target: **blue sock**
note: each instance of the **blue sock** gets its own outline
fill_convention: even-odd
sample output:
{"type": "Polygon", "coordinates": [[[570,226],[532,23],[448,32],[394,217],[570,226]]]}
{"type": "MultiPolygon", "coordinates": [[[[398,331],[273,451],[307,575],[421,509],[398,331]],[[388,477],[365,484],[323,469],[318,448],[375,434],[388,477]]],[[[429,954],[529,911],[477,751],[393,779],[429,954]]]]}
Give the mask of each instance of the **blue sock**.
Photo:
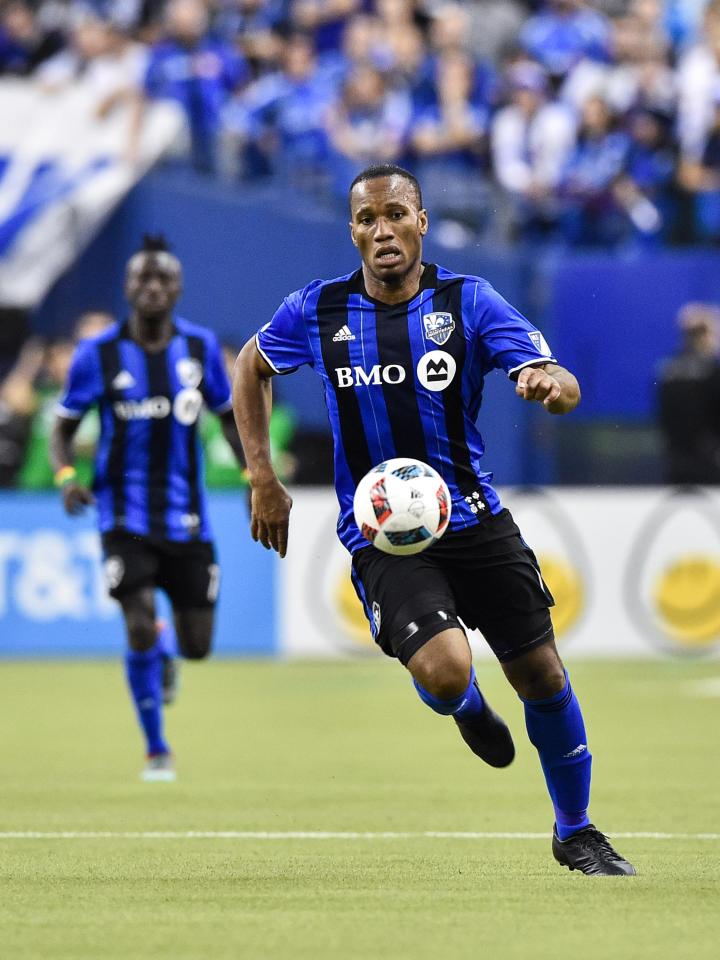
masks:
{"type": "Polygon", "coordinates": [[[524,701],[526,726],[530,740],[537,749],[550,796],[554,807],[557,831],[561,840],[566,839],[589,823],[588,813],[592,758],[587,746],[587,737],[580,707],[566,673],[564,688],[554,696],[542,700],[524,701]]]}
{"type": "Polygon", "coordinates": [[[484,701],[480,692],[475,685],[475,668],[471,667],[470,681],[465,691],[457,697],[449,699],[440,699],[427,692],[413,677],[413,682],[421,700],[437,713],[443,715],[452,715],[459,718],[469,718],[482,712],[484,708],[484,701]]]}
{"type": "Polygon", "coordinates": [[[127,651],[125,659],[127,681],[146,740],[148,754],[170,753],[170,749],[163,737],[162,728],[162,654],[158,644],[146,652],[127,651]]]}

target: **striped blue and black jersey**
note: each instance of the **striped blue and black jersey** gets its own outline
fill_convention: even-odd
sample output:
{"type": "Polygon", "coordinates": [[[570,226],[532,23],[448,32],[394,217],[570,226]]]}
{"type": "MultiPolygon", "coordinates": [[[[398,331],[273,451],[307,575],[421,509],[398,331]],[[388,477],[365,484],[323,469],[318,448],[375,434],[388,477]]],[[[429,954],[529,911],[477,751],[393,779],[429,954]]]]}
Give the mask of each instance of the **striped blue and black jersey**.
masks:
{"type": "Polygon", "coordinates": [[[174,335],[166,348],[158,352],[147,351],[131,339],[127,326],[116,324],[98,336],[81,342],[74,353],[66,388],[58,406],[59,416],[78,419],[93,405],[99,406],[101,430],[96,458],[94,483],[101,531],[119,529],[145,536],[175,541],[210,540],[211,535],[202,480],[202,458],[196,426],[203,404],[219,414],[231,408],[230,386],[218,340],[211,331],[174,317],[174,335]]]}
{"type": "Polygon", "coordinates": [[[330,281],[315,281],[285,299],[271,321],[258,332],[256,340],[260,353],[277,373],[286,373],[309,363],[322,378],[334,443],[335,484],[340,507],[338,534],[343,544],[352,552],[368,545],[353,520],[353,498],[356,484],[372,466],[395,456],[414,457],[432,465],[448,483],[453,503],[451,528],[458,529],[479,523],[486,514],[500,512],[501,504],[491,484],[492,475],[479,469],[485,446],[475,423],[481,405],[484,375],[498,367],[513,377],[522,367],[555,360],[541,333],[482,278],[456,274],[434,264],[425,264],[418,293],[408,302],[390,305],[371,299],[364,288],[362,270],[330,281]]]}

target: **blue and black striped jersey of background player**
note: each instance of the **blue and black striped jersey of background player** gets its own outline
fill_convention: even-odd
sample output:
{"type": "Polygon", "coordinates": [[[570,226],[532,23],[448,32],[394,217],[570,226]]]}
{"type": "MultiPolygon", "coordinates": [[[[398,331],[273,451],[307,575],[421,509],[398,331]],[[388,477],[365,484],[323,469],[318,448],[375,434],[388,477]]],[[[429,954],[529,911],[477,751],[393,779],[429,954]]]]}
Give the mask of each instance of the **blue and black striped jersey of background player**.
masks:
{"type": "Polygon", "coordinates": [[[453,503],[450,528],[459,529],[478,524],[483,516],[503,509],[491,483],[492,475],[479,469],[485,446],[475,423],[480,408],[485,374],[497,367],[513,377],[525,366],[555,361],[541,333],[482,278],[454,273],[433,264],[425,264],[417,295],[409,301],[389,306],[367,296],[361,270],[335,280],[315,281],[285,299],[271,321],[256,334],[258,351],[277,373],[286,373],[309,363],[322,378],[334,440],[335,484],[341,510],[337,534],[350,552],[369,545],[354,522],[352,505],[355,486],[370,468],[396,455],[417,458],[432,465],[448,483],[453,503]]]}
{"type": "Polygon", "coordinates": [[[65,391],[56,411],[65,418],[80,418],[93,404],[100,408],[101,432],[96,456],[94,484],[101,532],[118,529],[154,538],[176,541],[211,540],[211,534],[202,479],[202,456],[196,427],[203,404],[218,414],[231,409],[231,390],[219,344],[213,332],[175,316],[173,337],[165,349],[158,352],[147,351],[130,338],[127,325],[115,324],[98,336],[81,342],[75,351],[65,391]]]}

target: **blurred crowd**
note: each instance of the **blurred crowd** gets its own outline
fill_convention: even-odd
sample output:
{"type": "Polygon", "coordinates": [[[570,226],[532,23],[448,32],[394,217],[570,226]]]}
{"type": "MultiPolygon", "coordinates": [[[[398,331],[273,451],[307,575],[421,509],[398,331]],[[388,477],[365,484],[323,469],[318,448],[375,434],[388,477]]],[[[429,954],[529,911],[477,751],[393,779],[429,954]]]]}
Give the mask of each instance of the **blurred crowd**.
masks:
{"type": "Polygon", "coordinates": [[[187,119],[186,164],[237,187],[271,178],[330,202],[342,202],[353,174],[370,161],[398,161],[419,175],[442,242],[459,245],[478,239],[608,247],[720,241],[720,0],[254,0],[0,0],[0,74],[28,77],[49,92],[69,83],[83,83],[98,89],[99,116],[119,97],[135,96],[140,116],[148,100],[167,97],[181,105],[187,119]]]}

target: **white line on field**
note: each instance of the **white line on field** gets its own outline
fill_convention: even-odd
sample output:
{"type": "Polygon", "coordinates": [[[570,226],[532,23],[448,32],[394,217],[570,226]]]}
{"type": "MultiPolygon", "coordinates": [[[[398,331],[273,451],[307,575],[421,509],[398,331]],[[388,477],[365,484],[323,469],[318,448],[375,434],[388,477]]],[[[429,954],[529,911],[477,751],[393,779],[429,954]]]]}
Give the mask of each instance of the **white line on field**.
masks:
{"type": "MultiPolygon", "coordinates": [[[[12,831],[0,833],[0,840],[110,839],[131,840],[180,840],[199,839],[264,840],[380,840],[435,839],[490,840],[549,840],[549,833],[517,832],[451,832],[435,831],[413,832],[352,832],[306,831],[269,832],[259,831],[148,831],[126,832],[100,831],[59,831],[55,832],[12,831]]],[[[614,839],[627,839],[720,841],[720,833],[625,832],[612,834],[614,839]]]]}

